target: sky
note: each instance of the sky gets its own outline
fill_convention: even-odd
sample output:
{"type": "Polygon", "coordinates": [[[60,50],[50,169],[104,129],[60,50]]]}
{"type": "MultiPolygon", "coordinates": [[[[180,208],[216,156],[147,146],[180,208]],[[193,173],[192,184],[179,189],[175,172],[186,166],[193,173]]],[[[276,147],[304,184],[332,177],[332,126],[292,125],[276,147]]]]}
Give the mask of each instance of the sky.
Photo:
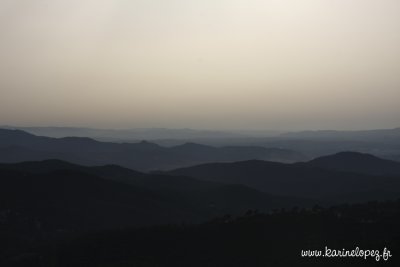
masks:
{"type": "Polygon", "coordinates": [[[142,0],[0,0],[0,125],[31,126],[78,126],[104,128],[128,128],[159,127],[227,130],[231,129],[306,130],[328,129],[349,130],[400,127],[400,1],[396,0],[142,0]]]}

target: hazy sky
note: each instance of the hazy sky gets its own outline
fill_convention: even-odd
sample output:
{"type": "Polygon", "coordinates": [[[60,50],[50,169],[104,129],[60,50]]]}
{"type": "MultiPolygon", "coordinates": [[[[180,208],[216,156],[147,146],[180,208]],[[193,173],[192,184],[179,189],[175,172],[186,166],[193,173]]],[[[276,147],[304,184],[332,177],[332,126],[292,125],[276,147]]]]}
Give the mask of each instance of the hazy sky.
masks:
{"type": "Polygon", "coordinates": [[[400,0],[394,0],[0,0],[0,124],[23,125],[65,125],[126,128],[135,127],[188,127],[192,128],[293,130],[302,129],[358,129],[400,127],[400,0]]]}

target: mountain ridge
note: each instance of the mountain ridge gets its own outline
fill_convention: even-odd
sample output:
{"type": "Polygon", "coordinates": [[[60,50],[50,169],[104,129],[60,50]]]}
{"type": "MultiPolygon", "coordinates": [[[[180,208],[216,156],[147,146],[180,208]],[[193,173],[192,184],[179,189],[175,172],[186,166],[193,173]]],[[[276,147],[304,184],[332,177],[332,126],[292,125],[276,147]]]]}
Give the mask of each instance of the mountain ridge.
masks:
{"type": "Polygon", "coordinates": [[[323,156],[307,162],[307,166],[308,165],[319,167],[326,169],[341,171],[361,173],[375,175],[400,175],[400,163],[395,161],[380,158],[376,156],[370,154],[357,152],[345,151],[333,155],[323,156]]]}
{"type": "Polygon", "coordinates": [[[124,143],[102,142],[86,137],[76,137],[54,138],[37,136],[17,130],[0,129],[0,162],[8,162],[31,161],[57,158],[78,164],[91,165],[95,165],[114,164],[141,171],[158,170],[175,168],[208,162],[229,161],[236,161],[254,158],[282,161],[295,161],[304,157],[302,154],[294,151],[276,148],[252,147],[215,147],[189,143],[185,145],[172,147],[164,147],[154,143],[146,141],[142,141],[138,143],[124,143]],[[8,150],[14,145],[13,154],[8,150]],[[17,150],[15,146],[19,146],[17,150]]]}
{"type": "MultiPolygon", "coordinates": [[[[239,183],[271,194],[287,196],[308,197],[319,199],[335,199],[340,200],[339,195],[350,195],[355,194],[368,196],[368,192],[375,191],[374,195],[377,196],[377,191],[381,192],[381,197],[385,199],[386,192],[391,192],[400,195],[400,174],[396,173],[390,176],[378,175],[372,173],[367,169],[357,170],[359,171],[324,168],[313,163],[308,162],[288,164],[258,160],[249,160],[240,162],[226,163],[209,163],[168,171],[167,174],[187,176],[205,180],[226,183],[239,183]]],[[[359,200],[376,200],[369,198],[359,200]]]]}

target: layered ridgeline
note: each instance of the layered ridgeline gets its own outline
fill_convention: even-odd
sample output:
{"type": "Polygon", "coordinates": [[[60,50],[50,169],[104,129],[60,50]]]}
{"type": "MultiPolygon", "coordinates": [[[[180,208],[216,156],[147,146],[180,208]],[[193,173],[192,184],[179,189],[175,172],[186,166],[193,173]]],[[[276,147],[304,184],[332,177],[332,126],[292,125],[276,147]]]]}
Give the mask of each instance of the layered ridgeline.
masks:
{"type": "MultiPolygon", "coordinates": [[[[302,249],[323,249],[326,245],[333,249],[352,248],[355,243],[362,248],[389,248],[395,256],[399,250],[398,233],[400,202],[371,203],[324,208],[314,205],[319,199],[306,200],[301,198],[277,197],[245,186],[201,180],[182,176],[170,176],[146,174],[114,165],[91,167],[81,166],[58,160],[11,164],[0,164],[0,252],[0,266],[205,266],[257,266],[274,265],[277,261],[283,266],[296,265],[300,259],[308,266],[319,266],[327,263],[319,259],[302,259],[299,255],[302,249]],[[208,223],[196,225],[180,223],[203,222],[210,219],[208,223]],[[131,226],[147,226],[138,229],[131,226]],[[154,226],[157,224],[170,224],[163,226],[154,226]],[[301,207],[312,207],[306,210],[301,207]]],[[[343,175],[350,180],[359,179],[372,186],[370,179],[385,179],[379,176],[371,176],[326,170],[305,164],[277,164],[284,166],[313,169],[322,173],[332,173],[332,180],[343,175]]],[[[372,259],[345,259],[364,267],[376,262],[372,259]]],[[[342,266],[344,258],[338,258],[331,266],[342,266]]],[[[398,265],[398,259],[394,257],[387,262],[394,266],[398,265]]],[[[394,191],[400,188],[398,182],[391,182],[394,191]]],[[[295,187],[299,184],[287,183],[286,188],[295,187]]],[[[263,162],[266,166],[277,163],[263,162]]],[[[373,195],[368,195],[369,200],[375,199],[373,195]]],[[[242,165],[242,161],[230,165],[242,165]]],[[[312,187],[315,192],[322,188],[312,187]]],[[[300,176],[296,179],[307,180],[300,176]]]]}
{"type": "Polygon", "coordinates": [[[214,217],[226,214],[242,214],[249,209],[257,209],[261,211],[270,211],[274,209],[289,208],[296,205],[305,206],[311,206],[314,202],[306,199],[273,196],[242,185],[230,185],[198,180],[193,178],[146,174],[113,165],[94,167],[87,167],[56,160],[49,160],[40,162],[28,162],[13,164],[0,164],[0,207],[2,223],[9,222],[13,227],[35,231],[40,229],[70,231],[104,229],[112,229],[121,227],[186,222],[201,222],[214,217]]]}
{"type": "Polygon", "coordinates": [[[394,199],[400,196],[400,174],[394,172],[392,167],[390,176],[367,174],[371,169],[375,170],[384,163],[389,164],[395,163],[366,155],[350,152],[314,160],[306,163],[287,164],[255,160],[231,163],[219,163],[205,164],[162,173],[147,174],[115,165],[88,167],[57,160],[51,160],[10,164],[0,164],[0,210],[5,213],[0,216],[34,225],[54,229],[82,229],[111,228],[135,225],[143,225],[178,222],[199,222],[224,214],[240,214],[250,209],[269,211],[282,208],[307,207],[317,204],[328,205],[334,203],[394,199]],[[358,162],[361,169],[347,172],[340,169],[336,171],[331,163],[327,169],[324,164],[318,165],[317,162],[348,160],[350,156],[358,162]],[[361,164],[362,160],[366,160],[367,165],[361,164]]]}
{"type": "Polygon", "coordinates": [[[21,130],[35,135],[59,138],[72,136],[79,137],[89,137],[101,141],[137,142],[144,139],[149,140],[189,140],[208,139],[239,138],[244,136],[240,134],[220,131],[185,129],[153,128],[118,129],[100,129],[92,128],[70,127],[26,127],[4,126],[0,126],[0,128],[15,130],[21,130]]]}
{"type": "Polygon", "coordinates": [[[400,126],[399,128],[389,129],[364,130],[358,131],[335,131],[331,130],[313,131],[309,131],[295,132],[285,133],[280,135],[281,138],[293,139],[312,140],[317,140],[356,141],[369,142],[386,143],[399,144],[400,130],[400,126]]]}
{"type": "Polygon", "coordinates": [[[89,165],[94,165],[115,164],[142,171],[169,169],[187,166],[209,162],[227,162],[256,159],[285,162],[292,162],[305,159],[302,154],[289,150],[283,149],[246,146],[237,146],[215,147],[190,143],[172,147],[165,147],[152,143],[144,141],[139,143],[117,143],[96,141],[92,139],[83,137],[77,137],[55,138],[36,136],[20,130],[14,130],[0,129],[0,162],[11,162],[33,161],[51,159],[60,159],[78,164],[89,165]]]}
{"type": "Polygon", "coordinates": [[[213,163],[178,169],[167,172],[172,175],[179,175],[193,177],[199,179],[230,184],[242,184],[272,194],[330,200],[335,202],[358,201],[366,201],[380,199],[389,199],[400,197],[400,163],[381,159],[371,155],[352,152],[345,152],[334,155],[318,158],[309,162],[288,164],[255,160],[231,163],[213,163]]]}
{"type": "MultiPolygon", "coordinates": [[[[287,234],[287,229],[298,229],[292,233],[308,231],[303,237],[306,242],[315,242],[315,236],[320,234],[318,226],[330,220],[338,233],[343,230],[343,222],[348,230],[365,226],[388,230],[384,235],[391,236],[391,224],[381,212],[377,212],[384,224],[376,225],[376,218],[365,216],[365,207],[375,211],[375,206],[357,206],[353,209],[345,204],[339,211],[332,208],[324,210],[314,204],[326,206],[336,202],[367,201],[398,198],[400,194],[400,176],[392,163],[368,155],[348,152],[303,163],[287,164],[255,160],[231,163],[221,163],[205,164],[163,173],[146,174],[115,165],[89,167],[56,160],[7,164],[0,164],[0,249],[7,252],[0,254],[0,262],[16,262],[22,266],[32,266],[43,259],[54,265],[53,256],[46,258],[53,249],[46,250],[44,256],[36,251],[43,246],[53,246],[55,240],[70,240],[85,233],[91,233],[107,229],[124,229],[134,226],[146,226],[164,224],[199,223],[222,215],[210,232],[209,225],[199,226],[204,232],[193,229],[199,241],[205,238],[213,243],[219,241],[211,237],[223,230],[230,235],[223,235],[224,244],[231,244],[238,233],[233,226],[239,223],[244,231],[242,236],[265,234],[263,241],[270,240],[272,233],[277,243],[287,234]],[[358,162],[357,168],[343,171],[343,166],[334,164],[343,160],[358,162]],[[233,215],[254,214],[251,225],[247,223],[247,217],[232,222],[233,215]],[[260,217],[250,210],[256,210],[273,215],[260,217]],[[380,167],[386,166],[390,173],[375,173],[380,167]],[[272,227],[268,233],[263,227],[268,225],[272,227]],[[301,207],[314,207],[306,212],[301,207]],[[345,212],[351,217],[346,219],[345,212]]],[[[176,239],[176,231],[188,235],[186,225],[179,228],[149,228],[142,238],[136,239],[143,229],[135,231],[124,251],[141,247],[147,238],[169,244],[176,239]],[[164,236],[161,229],[168,229],[168,237],[164,236]]],[[[86,236],[70,246],[82,246],[82,251],[94,245],[93,250],[110,248],[104,243],[113,242],[106,238],[103,245],[97,246],[98,242],[86,236]]],[[[122,231],[115,244],[125,244],[128,231],[122,231]]],[[[119,254],[113,249],[108,260],[113,262],[119,254]]],[[[356,236],[365,241],[365,230],[359,230],[356,236]]],[[[57,252],[63,260],[65,248],[59,247],[57,252]]],[[[148,253],[153,253],[154,244],[150,242],[148,253]]],[[[396,206],[388,205],[390,216],[396,206]]],[[[88,260],[75,255],[74,261],[88,260]]],[[[377,239],[372,238],[370,244],[377,245],[377,239]]],[[[142,258],[135,257],[130,260],[135,263],[142,258]]],[[[182,249],[189,243],[183,240],[182,249]]],[[[355,241],[350,238],[343,245],[355,241]]],[[[337,235],[331,235],[332,240],[336,240],[337,235]]],[[[296,252],[304,243],[300,242],[296,252]]],[[[214,256],[207,255],[205,261],[214,256]]],[[[327,233],[325,226],[321,231],[327,233]]],[[[271,250],[277,244],[271,244],[271,250]]],[[[323,244],[327,239],[321,239],[323,244]]]]}

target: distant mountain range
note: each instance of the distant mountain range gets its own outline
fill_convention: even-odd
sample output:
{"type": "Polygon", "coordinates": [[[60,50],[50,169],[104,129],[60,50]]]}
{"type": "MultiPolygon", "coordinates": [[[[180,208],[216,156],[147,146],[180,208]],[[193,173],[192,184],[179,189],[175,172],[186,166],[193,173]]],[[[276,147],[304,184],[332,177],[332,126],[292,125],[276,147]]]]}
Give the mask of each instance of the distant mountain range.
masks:
{"type": "MultiPolygon", "coordinates": [[[[250,134],[237,137],[198,139],[191,140],[194,142],[218,146],[234,145],[239,146],[251,146],[274,147],[296,151],[300,152],[310,158],[313,158],[345,151],[353,151],[372,154],[388,159],[400,161],[400,127],[393,129],[386,129],[359,131],[311,131],[284,133],[272,135],[252,135],[250,134]]],[[[153,140],[162,145],[180,144],[180,140],[153,140]]]]}
{"type": "Polygon", "coordinates": [[[76,127],[26,127],[4,126],[0,126],[0,128],[14,130],[21,130],[35,135],[58,138],[69,137],[89,137],[101,141],[120,141],[129,142],[141,140],[150,140],[167,139],[186,140],[216,138],[222,138],[243,137],[245,134],[220,131],[186,129],[151,128],[121,129],[100,129],[76,127]]]}
{"type": "Polygon", "coordinates": [[[295,132],[285,133],[280,135],[281,138],[293,138],[297,139],[327,140],[357,141],[362,141],[386,142],[390,142],[394,141],[399,142],[400,132],[400,128],[395,128],[393,129],[380,129],[374,130],[352,131],[335,131],[331,130],[315,131],[309,131],[295,132]]]}
{"type": "Polygon", "coordinates": [[[354,151],[372,154],[389,159],[399,160],[394,155],[400,155],[400,128],[395,128],[393,129],[386,129],[355,131],[310,131],[286,133],[274,138],[266,139],[262,142],[257,142],[253,144],[256,145],[261,143],[266,146],[272,146],[300,151],[313,157],[318,157],[324,155],[336,153],[343,151],[354,151]]]}
{"type": "Polygon", "coordinates": [[[304,156],[300,153],[285,149],[248,146],[238,146],[216,147],[190,143],[172,147],[164,147],[150,142],[144,141],[137,143],[120,143],[102,142],[84,137],[75,137],[55,138],[36,136],[20,130],[14,130],[0,129],[0,162],[13,162],[30,161],[50,159],[59,159],[79,164],[88,165],[94,165],[115,164],[142,171],[169,169],[176,168],[209,162],[228,162],[252,159],[258,159],[287,162],[291,162],[303,160],[304,156]]]}
{"type": "Polygon", "coordinates": [[[219,131],[184,129],[145,128],[141,129],[99,129],[72,127],[23,127],[5,126],[0,128],[9,129],[18,129],[36,135],[57,138],[72,137],[87,137],[104,142],[122,142],[137,143],[143,140],[147,140],[159,145],[168,147],[181,145],[187,143],[195,143],[217,147],[230,146],[245,146],[271,148],[271,147],[294,151],[302,154],[304,160],[345,151],[353,151],[372,154],[388,159],[400,161],[400,128],[357,131],[314,131],[292,132],[285,133],[273,131],[219,131]]]}
{"type": "Polygon", "coordinates": [[[376,141],[380,142],[395,141],[399,141],[400,133],[400,128],[368,130],[350,131],[323,130],[315,131],[304,131],[290,132],[259,130],[239,130],[233,131],[199,130],[185,128],[183,129],[159,128],[144,128],[122,129],[102,129],[79,127],[28,127],[6,126],[0,126],[1,129],[20,130],[36,135],[58,138],[67,137],[89,137],[97,140],[106,141],[116,140],[125,141],[152,140],[187,140],[216,139],[263,138],[297,139],[306,140],[325,140],[358,141],[365,142],[376,141]]]}

